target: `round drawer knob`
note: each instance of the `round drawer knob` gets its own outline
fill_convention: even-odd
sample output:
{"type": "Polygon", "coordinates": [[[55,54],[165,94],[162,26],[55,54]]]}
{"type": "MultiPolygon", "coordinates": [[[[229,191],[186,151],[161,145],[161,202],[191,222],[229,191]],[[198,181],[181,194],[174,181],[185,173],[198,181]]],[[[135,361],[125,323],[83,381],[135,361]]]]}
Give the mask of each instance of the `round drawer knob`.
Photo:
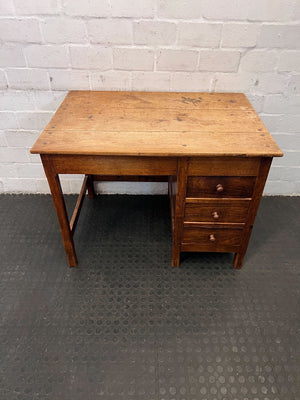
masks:
{"type": "Polygon", "coordinates": [[[211,242],[215,242],[216,240],[215,236],[213,235],[215,234],[210,234],[209,239],[211,242]]]}
{"type": "Polygon", "coordinates": [[[223,192],[224,188],[223,188],[222,184],[217,184],[216,187],[217,192],[219,193],[223,192]]]}
{"type": "Polygon", "coordinates": [[[219,219],[219,215],[217,211],[213,211],[215,212],[212,212],[212,216],[215,220],[219,219]]]}

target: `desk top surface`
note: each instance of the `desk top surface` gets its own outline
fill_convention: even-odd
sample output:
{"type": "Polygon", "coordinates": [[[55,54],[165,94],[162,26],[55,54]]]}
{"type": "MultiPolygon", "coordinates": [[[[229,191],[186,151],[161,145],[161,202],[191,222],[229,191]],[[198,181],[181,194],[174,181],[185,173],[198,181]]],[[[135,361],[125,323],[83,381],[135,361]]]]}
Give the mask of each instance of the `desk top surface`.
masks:
{"type": "Polygon", "coordinates": [[[281,151],[243,93],[206,93],[142,92],[70,91],[47,126],[31,149],[31,153],[49,154],[112,155],[145,156],[283,156],[281,151]]]}

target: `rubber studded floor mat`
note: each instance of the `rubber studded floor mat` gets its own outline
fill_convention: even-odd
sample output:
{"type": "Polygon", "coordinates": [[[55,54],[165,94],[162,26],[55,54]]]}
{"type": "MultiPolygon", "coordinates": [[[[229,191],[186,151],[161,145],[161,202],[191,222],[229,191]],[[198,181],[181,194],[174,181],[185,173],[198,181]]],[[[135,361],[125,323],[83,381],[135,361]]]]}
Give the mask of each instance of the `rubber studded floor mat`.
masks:
{"type": "MultiPolygon", "coordinates": [[[[79,265],[71,270],[68,266],[51,197],[44,195],[1,195],[0,200],[0,392],[0,400],[83,400],[107,399],[158,400],[242,400],[295,400],[300,398],[299,365],[300,224],[299,220],[300,198],[263,197],[242,270],[233,270],[232,255],[224,253],[183,253],[179,268],[171,268],[171,230],[168,198],[164,196],[100,196],[85,201],[74,238],[79,265]]],[[[77,200],[74,196],[66,196],[69,211],[77,200]]]]}

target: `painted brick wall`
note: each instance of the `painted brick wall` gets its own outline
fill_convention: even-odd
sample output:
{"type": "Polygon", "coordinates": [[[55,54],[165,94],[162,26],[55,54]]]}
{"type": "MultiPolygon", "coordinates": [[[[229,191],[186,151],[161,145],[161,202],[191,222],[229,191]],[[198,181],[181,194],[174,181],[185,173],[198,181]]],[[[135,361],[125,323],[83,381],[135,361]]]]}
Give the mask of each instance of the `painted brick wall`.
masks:
{"type": "MultiPolygon", "coordinates": [[[[285,157],[274,161],[265,192],[267,194],[300,194],[300,0],[84,0],[0,0],[0,192],[48,192],[48,188],[38,156],[30,155],[29,149],[49,120],[69,89],[114,90],[205,91],[244,91],[285,153],[285,157]]],[[[153,184],[105,183],[97,187],[101,192],[138,193],[165,193],[165,184],[153,184]]],[[[63,177],[63,187],[67,193],[79,191],[79,177],[63,177]]]]}

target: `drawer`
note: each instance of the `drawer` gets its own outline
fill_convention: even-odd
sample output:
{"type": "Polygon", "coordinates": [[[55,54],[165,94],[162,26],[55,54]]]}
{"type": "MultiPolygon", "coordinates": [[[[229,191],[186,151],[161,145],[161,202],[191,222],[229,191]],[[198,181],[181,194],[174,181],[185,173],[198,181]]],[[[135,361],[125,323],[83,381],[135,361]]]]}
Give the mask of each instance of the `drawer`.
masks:
{"type": "Polygon", "coordinates": [[[201,201],[195,202],[189,202],[188,198],[185,207],[185,212],[184,221],[191,222],[199,222],[224,223],[228,222],[235,223],[242,223],[246,222],[250,200],[240,200],[238,199],[222,200],[215,199],[217,200],[198,199],[201,201]]]}
{"type": "Polygon", "coordinates": [[[234,251],[240,246],[243,232],[243,228],[228,228],[211,226],[207,227],[199,227],[185,226],[183,230],[182,243],[182,251],[220,251],[228,252],[226,251],[234,251]]]}
{"type": "Polygon", "coordinates": [[[257,176],[259,173],[260,161],[261,161],[259,157],[202,157],[193,157],[189,159],[188,168],[188,175],[193,176],[257,176]]]}
{"type": "Polygon", "coordinates": [[[237,176],[231,177],[227,177],[222,176],[218,177],[214,176],[189,176],[187,186],[187,193],[186,197],[210,197],[214,198],[231,197],[243,197],[250,198],[252,195],[256,179],[256,177],[243,177],[237,176]]]}

